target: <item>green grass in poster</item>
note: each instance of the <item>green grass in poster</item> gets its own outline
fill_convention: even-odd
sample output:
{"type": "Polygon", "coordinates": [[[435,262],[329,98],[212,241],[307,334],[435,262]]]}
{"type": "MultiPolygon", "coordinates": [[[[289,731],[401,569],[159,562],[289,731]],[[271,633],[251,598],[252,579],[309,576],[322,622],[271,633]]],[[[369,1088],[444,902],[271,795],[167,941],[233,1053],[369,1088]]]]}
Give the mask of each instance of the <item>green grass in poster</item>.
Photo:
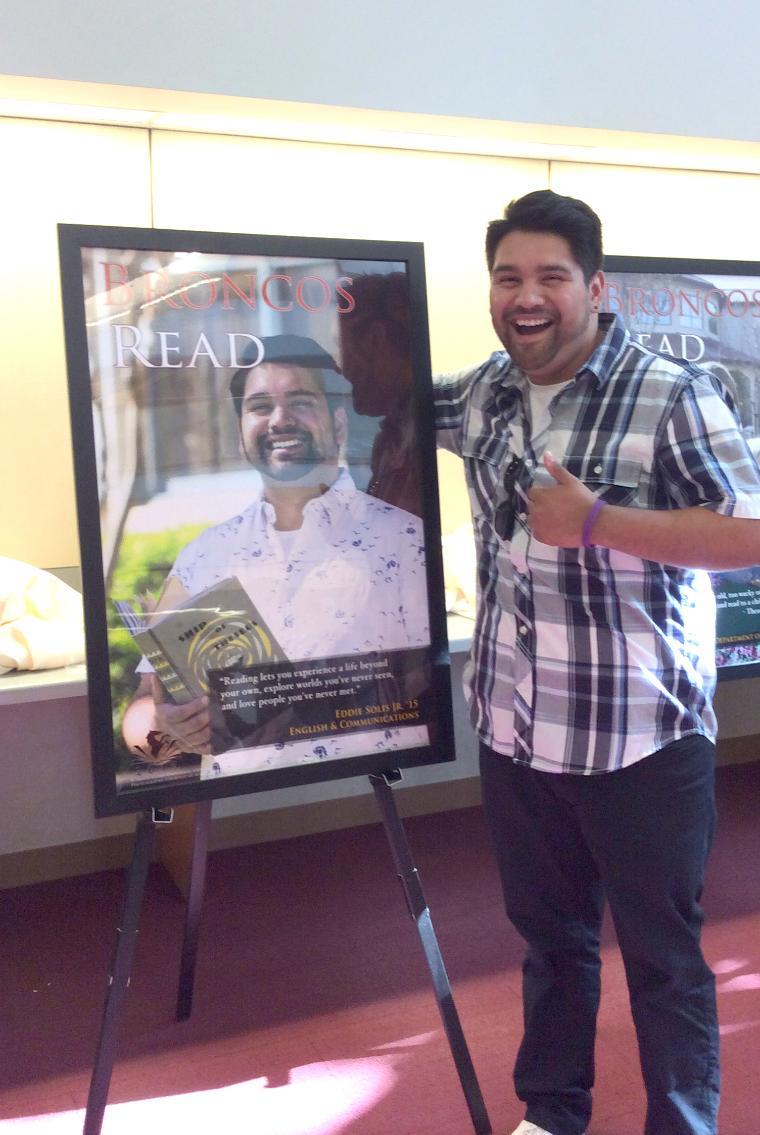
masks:
{"type": "MultiPolygon", "coordinates": [[[[194,524],[155,533],[126,534],[123,539],[109,585],[109,603],[115,599],[126,599],[136,607],[144,602],[149,609],[158,599],[169,571],[179,551],[208,526],[204,524],[194,524]]],[[[121,723],[125,709],[133,695],[139,680],[135,670],[141,656],[140,651],[112,608],[107,615],[114,737],[116,748],[126,762],[130,757],[125,747],[121,743],[121,723]]]]}

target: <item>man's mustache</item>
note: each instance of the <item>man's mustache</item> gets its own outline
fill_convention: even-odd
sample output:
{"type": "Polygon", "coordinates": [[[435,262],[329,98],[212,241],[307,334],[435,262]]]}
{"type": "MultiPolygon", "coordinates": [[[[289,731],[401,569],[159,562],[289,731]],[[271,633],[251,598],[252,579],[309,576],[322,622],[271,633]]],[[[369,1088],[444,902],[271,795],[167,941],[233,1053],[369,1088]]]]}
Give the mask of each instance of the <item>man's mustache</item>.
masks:
{"type": "Polygon", "coordinates": [[[257,444],[259,451],[262,455],[270,453],[276,448],[278,442],[289,441],[294,441],[304,445],[311,445],[313,442],[313,436],[310,431],[296,428],[279,431],[273,431],[259,438],[257,444]]]}
{"type": "Polygon", "coordinates": [[[534,308],[517,307],[506,310],[504,317],[509,319],[516,318],[522,318],[549,319],[553,318],[553,313],[550,309],[540,308],[534,308]]]}

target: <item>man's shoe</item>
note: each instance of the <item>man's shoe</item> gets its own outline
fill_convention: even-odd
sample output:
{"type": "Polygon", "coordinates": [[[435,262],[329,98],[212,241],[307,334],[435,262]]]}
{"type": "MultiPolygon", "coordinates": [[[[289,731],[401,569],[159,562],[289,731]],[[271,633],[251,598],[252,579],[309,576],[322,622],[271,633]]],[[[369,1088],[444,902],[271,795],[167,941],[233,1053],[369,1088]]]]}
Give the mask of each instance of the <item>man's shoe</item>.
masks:
{"type": "Polygon", "coordinates": [[[511,1135],[552,1135],[552,1133],[524,1119],[511,1135]]]}
{"type": "Polygon", "coordinates": [[[524,1119],[519,1126],[515,1130],[511,1135],[551,1135],[553,1134],[540,1127],[524,1119]]]}

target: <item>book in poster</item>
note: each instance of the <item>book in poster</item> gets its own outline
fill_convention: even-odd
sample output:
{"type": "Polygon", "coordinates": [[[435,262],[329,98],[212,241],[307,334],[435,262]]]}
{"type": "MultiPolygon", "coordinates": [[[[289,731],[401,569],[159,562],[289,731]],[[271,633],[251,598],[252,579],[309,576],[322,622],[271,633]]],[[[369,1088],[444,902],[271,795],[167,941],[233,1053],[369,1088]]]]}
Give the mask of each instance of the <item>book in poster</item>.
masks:
{"type": "MultiPolygon", "coordinates": [[[[177,786],[205,786],[200,795],[223,795],[452,758],[445,737],[447,685],[440,672],[440,628],[445,617],[429,582],[440,574],[437,513],[430,513],[431,488],[421,474],[431,436],[419,425],[429,387],[429,360],[421,369],[415,339],[409,259],[400,244],[373,258],[369,242],[334,243],[305,240],[294,250],[294,238],[196,237],[120,229],[121,239],[94,241],[112,231],[62,225],[62,244],[75,242],[79,254],[88,379],[88,431],[93,459],[77,469],[80,512],[96,494],[114,767],[95,774],[101,812],[137,807],[147,792],[169,800],[193,798],[193,788],[173,794],[177,786]]],[[[76,303],[68,299],[67,326],[70,374],[77,355],[76,303]]],[[[85,400],[71,399],[75,433],[85,400]]]]}
{"type": "MultiPolygon", "coordinates": [[[[613,257],[607,257],[605,309],[620,315],[635,338],[651,349],[686,360],[717,376],[730,393],[747,445],[757,460],[760,456],[760,265],[613,257]]],[[[717,609],[716,660],[719,676],[745,677],[750,673],[747,667],[760,666],[760,566],[742,570],[712,574],[717,609]]]]}

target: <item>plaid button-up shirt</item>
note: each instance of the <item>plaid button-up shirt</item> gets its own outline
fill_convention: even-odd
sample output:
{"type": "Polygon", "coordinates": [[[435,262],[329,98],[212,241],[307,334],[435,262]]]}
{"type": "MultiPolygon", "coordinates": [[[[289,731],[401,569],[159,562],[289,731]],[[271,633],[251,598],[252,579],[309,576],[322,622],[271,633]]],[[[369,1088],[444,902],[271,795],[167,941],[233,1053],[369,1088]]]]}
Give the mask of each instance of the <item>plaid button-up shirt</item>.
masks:
{"type": "Polygon", "coordinates": [[[504,352],[496,352],[482,365],[440,380],[436,387],[436,421],[439,443],[464,458],[477,550],[478,605],[471,654],[465,669],[465,688],[474,728],[489,747],[542,770],[586,774],[615,770],[643,758],[682,736],[700,732],[713,739],[717,728],[711,702],[715,683],[715,601],[708,573],[662,565],[605,548],[557,549],[535,540],[526,522],[526,495],[531,483],[552,483],[540,460],[545,449],[606,502],[631,507],[668,510],[700,505],[729,516],[760,517],[760,472],[740,432],[729,394],[715,377],[688,364],[655,354],[633,341],[619,319],[602,315],[607,334],[571,382],[559,390],[550,404],[550,423],[538,437],[532,437],[527,379],[504,352]],[[517,486],[517,518],[510,541],[498,539],[493,517],[505,498],[504,471],[515,456],[523,459],[517,486]]]}

